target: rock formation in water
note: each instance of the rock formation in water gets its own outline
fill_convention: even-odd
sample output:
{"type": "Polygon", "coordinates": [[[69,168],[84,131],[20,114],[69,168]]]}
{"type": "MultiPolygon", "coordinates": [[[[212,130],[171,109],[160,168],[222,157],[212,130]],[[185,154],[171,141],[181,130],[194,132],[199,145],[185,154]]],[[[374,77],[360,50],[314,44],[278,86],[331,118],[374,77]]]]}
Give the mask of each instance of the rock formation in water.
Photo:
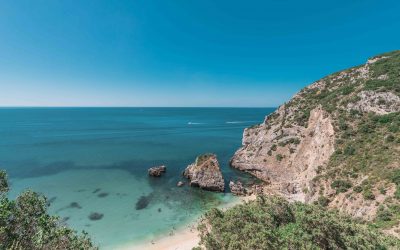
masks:
{"type": "Polygon", "coordinates": [[[244,130],[242,146],[231,159],[231,166],[254,175],[265,182],[266,192],[278,193],[289,199],[311,203],[316,203],[341,210],[353,216],[379,222],[390,230],[390,226],[400,228],[399,220],[400,210],[392,209],[400,206],[400,50],[371,58],[366,64],[348,69],[328,76],[303,89],[290,100],[265,118],[264,122],[244,130]]]}
{"type": "Polygon", "coordinates": [[[150,194],[148,195],[142,195],[137,201],[135,205],[135,209],[137,210],[141,210],[147,207],[149,204],[153,196],[154,195],[150,194]]]}
{"type": "Polygon", "coordinates": [[[149,168],[148,171],[149,176],[158,177],[159,177],[164,173],[166,172],[166,166],[162,165],[163,166],[157,166],[149,168]]]}
{"type": "Polygon", "coordinates": [[[102,219],[104,215],[100,213],[96,212],[93,212],[88,216],[90,220],[98,220],[102,219]]]}
{"type": "Polygon", "coordinates": [[[197,157],[195,162],[191,164],[187,167],[183,173],[183,175],[190,180],[189,185],[192,186],[199,187],[205,190],[221,192],[225,191],[224,190],[224,181],[217,158],[216,154],[204,154],[197,157]]]}

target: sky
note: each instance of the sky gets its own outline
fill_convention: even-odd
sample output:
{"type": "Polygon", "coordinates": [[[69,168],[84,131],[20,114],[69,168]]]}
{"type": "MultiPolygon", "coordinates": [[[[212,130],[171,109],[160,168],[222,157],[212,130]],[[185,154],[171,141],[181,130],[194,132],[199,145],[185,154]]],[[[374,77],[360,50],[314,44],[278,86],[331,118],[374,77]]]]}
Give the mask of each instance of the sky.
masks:
{"type": "Polygon", "coordinates": [[[328,74],[363,63],[371,56],[400,48],[400,1],[342,0],[331,1],[267,0],[254,1],[216,0],[167,0],[163,1],[147,0],[84,0],[80,1],[60,0],[0,0],[0,106],[115,106],[198,107],[275,107],[290,99],[300,89],[328,74]]]}

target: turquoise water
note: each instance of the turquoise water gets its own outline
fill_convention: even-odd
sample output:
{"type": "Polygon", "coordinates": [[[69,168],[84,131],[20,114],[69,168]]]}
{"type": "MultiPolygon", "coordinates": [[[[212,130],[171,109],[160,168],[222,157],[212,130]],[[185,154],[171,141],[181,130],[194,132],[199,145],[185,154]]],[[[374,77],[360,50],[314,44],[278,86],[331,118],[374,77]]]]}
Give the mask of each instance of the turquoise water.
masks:
{"type": "Polygon", "coordinates": [[[181,178],[181,173],[200,153],[213,152],[217,154],[226,180],[239,177],[250,178],[228,167],[228,163],[235,150],[241,145],[241,139],[244,128],[262,121],[273,109],[249,108],[243,109],[231,108],[4,108],[0,110],[0,168],[6,169],[11,180],[12,190],[10,194],[13,198],[23,190],[30,188],[47,196],[50,202],[49,211],[63,218],[67,224],[77,230],[86,230],[101,248],[109,249],[124,243],[150,239],[191,221],[208,208],[230,202],[233,198],[229,193],[219,194],[188,187],[178,188],[176,184],[181,178]],[[148,178],[147,173],[148,167],[163,164],[167,166],[167,174],[160,178],[148,178]],[[104,215],[100,220],[89,220],[89,215],[94,212],[104,215]],[[148,205],[142,209],[137,209],[136,204],[140,199],[145,200],[148,205]]]}

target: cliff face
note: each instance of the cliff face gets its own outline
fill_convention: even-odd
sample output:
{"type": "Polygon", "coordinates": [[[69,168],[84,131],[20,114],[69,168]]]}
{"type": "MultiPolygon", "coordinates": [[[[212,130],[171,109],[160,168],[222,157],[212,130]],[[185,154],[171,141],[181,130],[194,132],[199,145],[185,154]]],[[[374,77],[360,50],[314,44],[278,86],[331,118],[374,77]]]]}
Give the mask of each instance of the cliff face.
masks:
{"type": "Polygon", "coordinates": [[[273,114],[274,122],[268,116],[264,123],[252,128],[246,129],[243,136],[243,147],[237,151],[231,161],[231,165],[241,170],[248,172],[265,181],[270,189],[281,192],[289,198],[294,200],[305,201],[307,197],[303,191],[309,188],[310,182],[316,175],[318,166],[326,164],[334,150],[334,131],[330,115],[321,108],[317,107],[310,112],[310,116],[307,127],[296,124],[287,126],[287,117],[294,114],[292,110],[283,105],[273,114]]]}
{"type": "Polygon", "coordinates": [[[400,210],[392,207],[399,206],[400,190],[400,51],[395,51],[374,57],[368,60],[366,64],[333,74],[322,79],[303,89],[288,102],[281,106],[273,113],[265,118],[263,123],[244,130],[242,145],[231,160],[232,167],[248,172],[265,181],[268,192],[278,193],[292,200],[307,202],[317,202],[325,206],[338,208],[352,215],[379,222],[381,213],[387,213],[389,218],[384,218],[387,223],[381,223],[384,227],[400,218],[400,210]]]}

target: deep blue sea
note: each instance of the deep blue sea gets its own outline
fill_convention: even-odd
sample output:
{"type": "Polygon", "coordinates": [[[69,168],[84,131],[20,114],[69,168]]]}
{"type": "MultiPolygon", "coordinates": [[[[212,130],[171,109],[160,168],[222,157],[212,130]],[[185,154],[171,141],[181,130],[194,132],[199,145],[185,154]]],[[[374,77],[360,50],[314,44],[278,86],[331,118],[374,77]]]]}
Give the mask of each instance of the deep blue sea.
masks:
{"type": "Polygon", "coordinates": [[[181,174],[187,165],[194,161],[197,155],[208,152],[217,153],[226,182],[231,178],[249,178],[228,166],[229,160],[240,145],[244,128],[263,121],[264,117],[275,109],[269,108],[1,108],[0,113],[0,168],[7,170],[11,183],[10,197],[14,197],[20,192],[29,188],[47,196],[50,203],[49,211],[59,216],[70,226],[78,231],[85,230],[101,248],[111,249],[125,243],[150,239],[189,222],[211,207],[230,202],[234,197],[228,193],[219,194],[188,187],[178,188],[176,184],[181,178],[181,174]],[[167,165],[167,174],[160,178],[148,178],[147,168],[161,164],[167,165]],[[137,209],[136,204],[142,196],[148,203],[145,208],[137,209]],[[104,215],[100,220],[91,220],[88,216],[94,212],[104,215]]]}

